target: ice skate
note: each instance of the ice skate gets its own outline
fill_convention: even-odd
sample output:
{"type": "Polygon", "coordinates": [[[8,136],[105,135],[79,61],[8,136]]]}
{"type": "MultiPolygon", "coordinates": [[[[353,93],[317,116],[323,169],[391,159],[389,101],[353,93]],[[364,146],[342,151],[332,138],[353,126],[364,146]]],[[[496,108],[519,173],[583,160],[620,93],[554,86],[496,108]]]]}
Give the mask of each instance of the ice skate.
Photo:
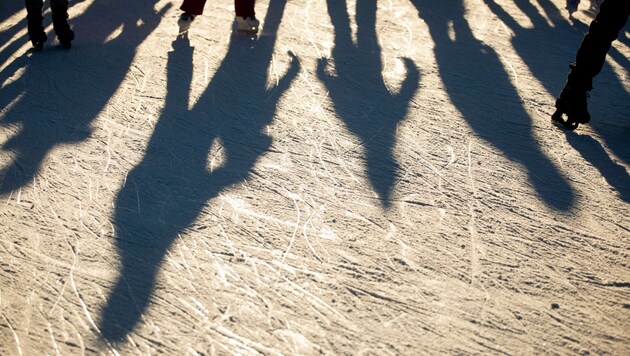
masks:
{"type": "Polygon", "coordinates": [[[570,130],[575,130],[580,124],[584,124],[590,122],[590,115],[587,106],[587,102],[588,92],[585,90],[576,89],[569,86],[565,86],[555,104],[556,110],[552,116],[552,120],[556,123],[562,124],[566,128],[570,130]],[[562,117],[566,115],[566,119],[562,117]]]}
{"type": "Polygon", "coordinates": [[[74,33],[70,28],[70,27],[66,25],[66,27],[62,30],[56,30],[58,40],[62,48],[70,49],[72,40],[74,40],[74,33]]]}
{"type": "Polygon", "coordinates": [[[195,18],[195,15],[193,15],[189,13],[185,13],[181,14],[178,20],[179,32],[180,35],[186,33],[189,29],[191,25],[195,18]]]}
{"type": "Polygon", "coordinates": [[[74,32],[72,31],[68,31],[70,32],[67,32],[62,35],[58,35],[58,39],[61,46],[62,47],[66,49],[70,49],[71,47],[71,43],[74,38],[74,32]]]}
{"type": "Polygon", "coordinates": [[[248,16],[246,17],[236,16],[237,30],[241,32],[257,33],[259,31],[259,27],[260,23],[254,16],[248,16]]]}
{"type": "Polygon", "coordinates": [[[31,40],[32,44],[34,50],[39,51],[43,50],[44,45],[45,41],[33,40],[32,41],[31,40]]]}
{"type": "Polygon", "coordinates": [[[31,42],[34,50],[40,51],[43,50],[44,45],[47,40],[47,38],[46,34],[42,31],[38,33],[30,36],[31,42]]]}

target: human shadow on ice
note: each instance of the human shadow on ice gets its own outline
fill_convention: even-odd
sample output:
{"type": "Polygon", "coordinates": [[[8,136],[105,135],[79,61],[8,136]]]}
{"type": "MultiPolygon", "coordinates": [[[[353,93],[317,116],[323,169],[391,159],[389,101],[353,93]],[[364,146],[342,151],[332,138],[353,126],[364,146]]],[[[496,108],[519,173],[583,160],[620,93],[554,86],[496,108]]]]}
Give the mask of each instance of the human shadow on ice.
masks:
{"type": "Polygon", "coordinates": [[[519,56],[530,69],[532,73],[550,93],[559,94],[565,83],[569,61],[574,60],[576,49],[588,28],[585,24],[576,20],[570,21],[565,11],[559,9],[549,0],[537,1],[544,13],[528,0],[514,0],[513,4],[518,8],[531,24],[524,25],[522,21],[518,21],[500,5],[493,0],[484,0],[489,9],[513,34],[510,38],[513,47],[519,56]]]}
{"type": "Polygon", "coordinates": [[[530,182],[540,198],[550,207],[565,211],[571,208],[575,199],[573,189],[566,179],[543,153],[533,135],[532,120],[526,111],[519,96],[494,49],[485,45],[474,37],[470,26],[465,17],[465,8],[462,0],[411,0],[416,7],[420,16],[427,24],[435,45],[435,55],[442,81],[451,100],[477,135],[498,149],[509,159],[523,166],[527,172],[530,182]]]}
{"type": "Polygon", "coordinates": [[[329,16],[334,27],[335,38],[332,53],[333,65],[326,59],[319,59],[317,73],[319,78],[327,88],[335,110],[347,127],[360,141],[365,151],[365,162],[368,179],[378,195],[382,207],[387,208],[391,205],[391,197],[399,169],[394,154],[397,126],[407,115],[410,102],[418,88],[421,74],[411,59],[403,58],[406,69],[406,77],[397,93],[390,92],[383,78],[383,66],[376,31],[377,0],[357,0],[356,7],[357,41],[353,42],[346,0],[328,0],[327,4],[329,16]],[[335,73],[329,73],[333,67],[335,73]]]}
{"type": "MultiPolygon", "coordinates": [[[[24,1],[3,1],[0,5],[0,23],[4,22],[9,18],[17,14],[24,9],[24,1]]],[[[4,37],[5,34],[3,30],[2,36],[4,37]]],[[[24,19],[26,15],[24,11],[24,19]]]]}
{"type": "Polygon", "coordinates": [[[0,88],[2,88],[2,95],[0,95],[0,109],[4,108],[19,95],[17,90],[12,90],[15,83],[9,84],[5,83],[8,79],[14,76],[16,72],[25,66],[27,62],[27,58],[25,55],[17,56],[9,63],[10,58],[16,55],[17,51],[28,42],[28,37],[26,33],[16,38],[19,32],[26,29],[26,14],[23,1],[4,1],[0,3],[0,25],[3,29],[0,33],[0,44],[6,44],[0,51],[0,67],[6,65],[0,72],[0,88]],[[12,24],[3,23],[13,16],[18,16],[22,11],[24,15],[18,21],[12,24]]]}
{"type": "Polygon", "coordinates": [[[6,141],[0,149],[11,152],[13,158],[0,167],[0,194],[6,194],[18,189],[29,183],[37,173],[50,150],[59,145],[76,143],[87,139],[91,133],[93,121],[108,103],[127,74],[138,47],[157,26],[168,6],[157,12],[153,9],[153,2],[149,0],[139,1],[110,0],[93,2],[79,17],[69,19],[77,35],[71,50],[64,50],[54,46],[50,39],[42,52],[28,52],[16,60],[17,66],[25,66],[25,70],[21,77],[4,89],[0,103],[3,107],[12,101],[11,106],[0,117],[0,126],[14,128],[15,134],[6,141]]]}
{"type": "MultiPolygon", "coordinates": [[[[574,61],[578,48],[588,29],[588,25],[575,20],[571,21],[555,4],[548,0],[537,1],[546,15],[546,17],[528,0],[515,0],[514,2],[531,23],[530,27],[522,25],[493,0],[484,0],[489,8],[513,33],[511,41],[515,50],[533,74],[550,94],[557,96],[565,84],[570,62],[574,61]]],[[[592,91],[593,97],[589,103],[592,118],[590,124],[612,152],[626,163],[630,163],[630,151],[626,149],[627,136],[616,134],[620,131],[627,130],[630,124],[630,95],[623,85],[623,76],[618,76],[608,60],[599,75],[593,79],[594,90],[592,91]]],[[[630,60],[614,46],[608,51],[608,58],[626,70],[630,70],[630,60]]],[[[630,47],[627,31],[630,25],[626,25],[625,30],[620,32],[618,42],[630,47]]],[[[553,109],[554,102],[552,99],[548,104],[553,109]]]]}
{"type": "MultiPolygon", "coordinates": [[[[8,44],[17,34],[19,32],[26,29],[26,13],[24,3],[24,1],[3,1],[0,5],[0,23],[4,29],[0,33],[0,42],[4,45],[8,44]],[[19,20],[14,23],[7,22],[11,17],[15,17],[19,20]],[[23,17],[19,15],[23,13],[23,17]]],[[[7,46],[0,51],[0,63],[5,63],[10,56],[15,53],[15,50],[9,50],[10,46],[7,46]]],[[[16,41],[20,46],[24,44],[25,40],[27,39],[26,32],[23,33],[25,34],[20,37],[21,41],[16,41]]]]}
{"type": "MultiPolygon", "coordinates": [[[[575,132],[565,131],[567,142],[577,151],[582,155],[582,157],[598,170],[611,187],[615,189],[621,199],[630,203],[630,176],[624,166],[621,165],[613,160],[604,149],[599,141],[587,134],[579,134],[575,132]]],[[[624,133],[626,140],[629,133],[627,129],[624,133]]]]}
{"type": "Polygon", "coordinates": [[[246,180],[258,159],[268,151],[272,141],[264,130],[273,120],[278,102],[298,73],[300,67],[297,58],[291,54],[291,62],[287,71],[272,88],[268,86],[270,64],[277,32],[287,0],[270,0],[262,34],[255,40],[243,34],[232,34],[226,54],[204,92],[195,105],[189,110],[189,94],[192,82],[193,51],[186,37],[181,37],[173,43],[174,50],[168,54],[167,75],[167,90],[165,106],[149,141],[145,155],[139,164],[130,171],[123,186],[116,197],[114,219],[116,245],[121,265],[118,278],[108,297],[100,318],[100,330],[109,341],[121,341],[139,322],[150,303],[156,284],[156,276],[167,252],[173,243],[200,214],[210,199],[217,197],[224,189],[246,180]],[[209,169],[208,161],[213,146],[224,154],[221,166],[209,169]]]}

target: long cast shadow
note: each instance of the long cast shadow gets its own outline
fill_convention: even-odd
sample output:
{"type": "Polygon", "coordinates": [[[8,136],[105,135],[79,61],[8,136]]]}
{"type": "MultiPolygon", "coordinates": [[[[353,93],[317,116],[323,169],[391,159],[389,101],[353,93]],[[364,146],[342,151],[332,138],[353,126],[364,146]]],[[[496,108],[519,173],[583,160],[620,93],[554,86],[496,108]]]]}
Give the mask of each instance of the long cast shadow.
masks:
{"type": "Polygon", "coordinates": [[[24,5],[23,2],[15,1],[9,1],[5,2],[3,1],[0,5],[0,23],[4,22],[6,20],[10,17],[16,14],[20,11],[24,9],[24,5]]]}
{"type": "Polygon", "coordinates": [[[568,68],[568,57],[574,56],[577,46],[588,28],[585,24],[575,20],[570,22],[567,13],[557,7],[550,0],[538,0],[538,3],[544,14],[529,0],[516,0],[512,2],[532,24],[531,26],[523,26],[517,21],[494,0],[484,0],[489,9],[512,31],[511,43],[514,49],[528,66],[534,75],[550,93],[559,93],[563,86],[568,68]]]}
{"type": "Polygon", "coordinates": [[[465,8],[462,0],[411,0],[418,10],[420,17],[426,21],[435,45],[435,52],[440,74],[448,94],[452,101],[475,132],[483,139],[501,151],[507,158],[520,164],[526,169],[530,182],[540,198],[550,207],[560,210],[569,210],[575,201],[572,187],[541,151],[533,136],[531,119],[525,109],[496,52],[475,38],[465,16],[465,8]]]}
{"type": "Polygon", "coordinates": [[[26,65],[27,61],[26,56],[19,56],[14,59],[7,65],[6,64],[28,40],[26,35],[19,36],[17,39],[13,39],[19,32],[26,29],[26,13],[24,9],[23,1],[3,1],[0,5],[0,25],[3,29],[0,32],[0,46],[5,46],[0,51],[0,66],[6,65],[0,72],[0,88],[2,88],[2,95],[0,95],[0,108],[4,108],[19,95],[13,88],[16,83],[4,84],[8,79],[15,75],[15,73],[26,65]],[[13,24],[5,23],[9,18],[23,11],[24,15],[20,20],[13,24]]]}
{"type": "Polygon", "coordinates": [[[419,71],[411,59],[403,58],[407,73],[398,93],[393,93],[387,88],[382,75],[383,70],[380,47],[377,40],[376,26],[377,0],[357,0],[356,5],[357,41],[353,43],[346,0],[327,0],[328,12],[334,27],[335,40],[332,56],[334,63],[334,74],[329,74],[327,70],[330,64],[327,59],[319,59],[317,71],[319,79],[325,84],[337,113],[343,120],[347,128],[359,138],[365,149],[365,159],[368,179],[377,193],[381,204],[385,209],[390,206],[393,187],[398,173],[398,165],[393,155],[397,125],[406,117],[410,102],[418,89],[420,77],[419,71]]]}
{"type": "Polygon", "coordinates": [[[193,51],[184,37],[173,42],[174,50],[168,55],[167,94],[165,107],[153,133],[142,161],[127,175],[126,183],[116,197],[114,220],[116,244],[122,266],[118,279],[108,298],[101,315],[100,326],[103,336],[110,341],[120,341],[137,325],[150,302],[156,283],[156,276],[168,250],[177,237],[197,218],[210,199],[217,197],[222,190],[246,179],[256,162],[270,147],[271,139],[264,131],[274,118],[277,103],[299,71],[298,59],[293,56],[289,69],[273,88],[268,87],[269,65],[272,57],[276,35],[287,0],[270,0],[262,35],[254,42],[248,36],[232,35],[226,55],[198,102],[189,110],[189,93],[191,84],[193,51]],[[221,167],[208,170],[208,157],[213,144],[220,145],[224,156],[221,167]]]}
{"type": "MultiPolygon", "coordinates": [[[[630,202],[630,176],[624,167],[610,158],[602,146],[599,141],[587,134],[580,134],[573,132],[565,132],[567,142],[598,170],[606,180],[608,184],[616,190],[620,198],[626,202],[630,202]]],[[[627,140],[628,130],[624,133],[627,140]]]]}
{"type": "Polygon", "coordinates": [[[91,133],[91,123],[103,109],[123,81],[135,56],[137,48],[157,26],[168,6],[159,13],[153,9],[154,0],[131,2],[125,0],[95,0],[84,13],[70,20],[77,36],[70,51],[53,47],[52,37],[43,52],[25,54],[9,66],[13,70],[25,65],[24,74],[8,87],[3,88],[2,102],[3,106],[12,101],[10,108],[0,115],[0,126],[17,127],[16,132],[0,149],[11,152],[14,158],[0,169],[0,194],[7,194],[29,183],[36,174],[49,151],[58,145],[78,142],[86,139],[91,133]]]}

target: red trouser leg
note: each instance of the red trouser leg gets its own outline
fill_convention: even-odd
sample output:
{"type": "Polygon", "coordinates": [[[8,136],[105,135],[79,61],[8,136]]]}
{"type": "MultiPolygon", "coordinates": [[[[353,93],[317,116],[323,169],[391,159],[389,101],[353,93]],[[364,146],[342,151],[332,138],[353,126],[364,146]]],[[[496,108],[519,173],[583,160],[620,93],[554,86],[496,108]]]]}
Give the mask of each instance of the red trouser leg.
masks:
{"type": "Polygon", "coordinates": [[[255,4],[255,0],[236,0],[234,1],[235,5],[235,10],[236,16],[245,17],[251,16],[255,16],[255,12],[254,10],[255,4]]]}
{"type": "MultiPolygon", "coordinates": [[[[245,17],[250,16],[255,16],[255,0],[235,0],[235,11],[237,16],[245,17]]],[[[183,11],[195,15],[202,15],[206,0],[184,0],[180,8],[183,11]]]]}
{"type": "Polygon", "coordinates": [[[180,10],[193,15],[200,15],[203,13],[203,9],[206,2],[206,0],[184,0],[180,8],[180,10]]]}

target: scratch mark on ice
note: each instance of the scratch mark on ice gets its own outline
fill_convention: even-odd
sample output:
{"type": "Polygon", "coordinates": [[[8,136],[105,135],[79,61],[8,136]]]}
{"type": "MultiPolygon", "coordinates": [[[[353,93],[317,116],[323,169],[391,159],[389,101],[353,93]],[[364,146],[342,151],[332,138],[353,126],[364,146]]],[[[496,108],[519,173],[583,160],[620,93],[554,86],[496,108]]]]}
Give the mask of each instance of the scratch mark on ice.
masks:
{"type": "Polygon", "coordinates": [[[23,355],[23,353],[19,338],[15,330],[12,325],[9,321],[7,317],[3,314],[3,316],[12,333],[14,339],[16,343],[17,351],[18,349],[18,354],[21,356],[23,355]]]}
{"type": "Polygon", "coordinates": [[[282,262],[284,262],[287,254],[288,254],[294,242],[296,234],[300,224],[301,214],[299,207],[295,198],[292,193],[285,189],[285,191],[287,191],[291,197],[295,206],[297,212],[297,216],[295,228],[294,229],[288,246],[282,257],[282,262]]]}

